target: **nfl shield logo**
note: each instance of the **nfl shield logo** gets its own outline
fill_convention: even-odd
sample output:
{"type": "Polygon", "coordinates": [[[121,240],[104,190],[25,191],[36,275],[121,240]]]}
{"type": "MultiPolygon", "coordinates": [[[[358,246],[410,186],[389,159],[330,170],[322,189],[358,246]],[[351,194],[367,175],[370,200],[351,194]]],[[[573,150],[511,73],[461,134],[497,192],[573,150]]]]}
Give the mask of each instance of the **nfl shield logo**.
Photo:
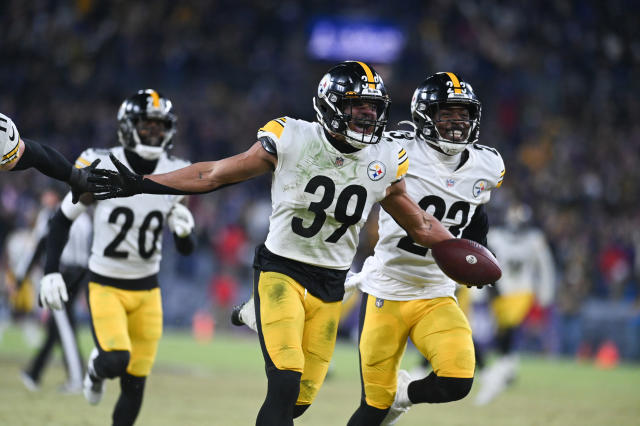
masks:
{"type": "Polygon", "coordinates": [[[335,162],[335,166],[339,167],[343,165],[344,163],[344,159],[341,157],[336,157],[335,162]]]}
{"type": "Polygon", "coordinates": [[[455,180],[453,179],[447,179],[446,183],[448,188],[450,188],[454,186],[455,184],[455,180]]]}
{"type": "Polygon", "coordinates": [[[381,308],[384,304],[384,300],[380,298],[376,298],[376,300],[375,304],[377,308],[381,308]]]}

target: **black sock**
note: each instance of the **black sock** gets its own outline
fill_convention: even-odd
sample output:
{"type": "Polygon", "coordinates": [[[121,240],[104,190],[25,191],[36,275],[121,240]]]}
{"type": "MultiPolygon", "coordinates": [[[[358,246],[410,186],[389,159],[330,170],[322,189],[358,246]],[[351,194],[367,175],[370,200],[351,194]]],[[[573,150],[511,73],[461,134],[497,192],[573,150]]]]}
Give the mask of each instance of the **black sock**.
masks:
{"type": "Polygon", "coordinates": [[[256,422],[256,426],[293,426],[294,407],[299,394],[301,373],[288,370],[280,370],[273,368],[267,372],[268,384],[267,396],[258,414],[256,422]]]}
{"type": "Polygon", "coordinates": [[[368,405],[365,401],[361,401],[361,403],[359,407],[354,413],[348,422],[347,426],[363,426],[380,425],[388,413],[389,409],[379,409],[368,405]]]}
{"type": "Polygon", "coordinates": [[[121,389],[121,393],[113,412],[113,426],[128,426],[133,425],[139,413],[142,403],[146,377],[138,377],[125,373],[120,379],[121,389]]]}

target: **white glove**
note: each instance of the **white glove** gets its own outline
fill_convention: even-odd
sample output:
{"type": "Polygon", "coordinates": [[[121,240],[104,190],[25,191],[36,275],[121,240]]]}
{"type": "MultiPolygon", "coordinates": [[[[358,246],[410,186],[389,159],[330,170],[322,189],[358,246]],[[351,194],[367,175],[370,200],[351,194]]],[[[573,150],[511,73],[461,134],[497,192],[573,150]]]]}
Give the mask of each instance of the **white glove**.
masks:
{"type": "Polygon", "coordinates": [[[68,302],[68,297],[66,285],[60,273],[51,273],[46,275],[41,279],[40,286],[40,300],[43,306],[52,309],[61,310],[64,306],[64,302],[68,302]]]}
{"type": "Polygon", "coordinates": [[[181,238],[188,236],[193,231],[194,225],[194,219],[188,208],[181,204],[176,204],[171,211],[168,217],[168,223],[170,230],[181,238]]]}

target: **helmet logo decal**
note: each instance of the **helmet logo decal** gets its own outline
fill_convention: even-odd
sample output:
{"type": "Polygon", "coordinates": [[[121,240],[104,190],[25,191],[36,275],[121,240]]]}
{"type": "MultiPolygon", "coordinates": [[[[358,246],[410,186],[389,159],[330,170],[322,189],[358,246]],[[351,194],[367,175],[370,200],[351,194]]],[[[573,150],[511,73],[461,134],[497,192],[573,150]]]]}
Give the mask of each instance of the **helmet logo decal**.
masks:
{"type": "Polygon", "coordinates": [[[487,181],[483,179],[479,179],[474,183],[472,192],[474,197],[476,198],[481,195],[480,194],[486,190],[488,186],[487,181]]]}
{"type": "MultiPolygon", "coordinates": [[[[330,74],[325,74],[321,81],[320,82],[318,88],[318,97],[321,98],[325,96],[326,94],[327,89],[329,85],[331,77],[330,74]]],[[[331,101],[334,102],[336,101],[331,101]]]]}
{"type": "Polygon", "coordinates": [[[386,166],[380,161],[377,160],[370,163],[367,168],[367,174],[371,180],[376,181],[382,179],[386,173],[386,166]]]}

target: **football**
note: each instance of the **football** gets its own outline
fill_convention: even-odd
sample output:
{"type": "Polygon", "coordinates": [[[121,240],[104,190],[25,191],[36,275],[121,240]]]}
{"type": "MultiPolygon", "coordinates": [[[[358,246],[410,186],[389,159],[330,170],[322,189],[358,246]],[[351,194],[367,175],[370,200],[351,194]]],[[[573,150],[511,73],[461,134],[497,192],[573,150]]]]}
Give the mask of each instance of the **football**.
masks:
{"type": "Polygon", "coordinates": [[[495,283],[501,277],[502,273],[501,269],[497,260],[489,250],[477,242],[466,239],[450,239],[437,243],[432,246],[433,257],[440,268],[448,277],[461,284],[480,287],[486,285],[495,283]]]}

